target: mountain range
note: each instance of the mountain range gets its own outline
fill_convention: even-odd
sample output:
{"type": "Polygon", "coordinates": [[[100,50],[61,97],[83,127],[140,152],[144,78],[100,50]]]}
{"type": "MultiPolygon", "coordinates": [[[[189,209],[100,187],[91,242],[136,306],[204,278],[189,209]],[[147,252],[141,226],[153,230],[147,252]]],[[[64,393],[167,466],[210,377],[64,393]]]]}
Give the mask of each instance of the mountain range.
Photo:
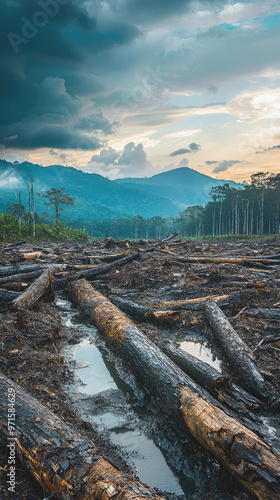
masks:
{"type": "MultiPolygon", "coordinates": [[[[28,162],[18,163],[11,163],[0,159],[0,212],[7,212],[9,204],[17,202],[17,190],[22,192],[22,204],[27,207],[28,199],[27,184],[31,176],[34,180],[34,193],[42,193],[51,188],[58,189],[64,187],[67,193],[74,198],[75,204],[64,212],[69,220],[108,220],[125,216],[130,217],[138,215],[148,218],[158,215],[163,217],[176,216],[190,205],[205,204],[209,199],[209,193],[211,188],[228,182],[232,187],[241,187],[233,181],[217,180],[186,167],[179,168],[155,175],[151,177],[118,179],[113,181],[94,173],[87,173],[74,168],[57,165],[45,167],[28,162]]],[[[48,210],[40,197],[36,196],[35,203],[36,212],[40,215],[48,210]]]]}

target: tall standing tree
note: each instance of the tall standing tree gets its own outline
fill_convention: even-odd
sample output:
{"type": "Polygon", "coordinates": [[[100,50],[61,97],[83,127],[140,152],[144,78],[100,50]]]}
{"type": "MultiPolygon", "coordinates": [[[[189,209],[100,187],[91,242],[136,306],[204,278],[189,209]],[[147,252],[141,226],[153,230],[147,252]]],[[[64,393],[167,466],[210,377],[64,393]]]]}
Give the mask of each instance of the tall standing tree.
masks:
{"type": "Polygon", "coordinates": [[[65,188],[56,189],[52,188],[44,193],[38,193],[38,195],[45,199],[44,202],[45,205],[51,207],[55,212],[56,222],[57,234],[59,233],[59,229],[60,217],[63,211],[68,207],[74,205],[74,200],[69,194],[65,192],[65,188]]]}
{"type": "Polygon", "coordinates": [[[29,210],[31,222],[32,224],[33,236],[35,236],[36,232],[35,216],[35,212],[34,193],[34,180],[31,176],[27,185],[28,192],[28,196],[29,210]]]}

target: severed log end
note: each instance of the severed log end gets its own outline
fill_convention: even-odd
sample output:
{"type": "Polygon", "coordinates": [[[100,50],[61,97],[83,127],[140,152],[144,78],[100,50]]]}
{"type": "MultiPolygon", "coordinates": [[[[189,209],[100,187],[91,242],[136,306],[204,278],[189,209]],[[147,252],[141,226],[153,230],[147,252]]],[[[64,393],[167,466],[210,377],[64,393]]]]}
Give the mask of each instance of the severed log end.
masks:
{"type": "Polygon", "coordinates": [[[188,387],[181,387],[181,403],[180,410],[185,423],[189,430],[201,445],[214,455],[238,480],[243,486],[259,500],[280,500],[280,457],[253,432],[241,424],[217,407],[196,395],[188,387]]]}
{"type": "Polygon", "coordinates": [[[180,327],[180,314],[178,311],[166,310],[164,311],[158,311],[148,312],[144,315],[144,319],[160,325],[167,325],[175,329],[176,329],[180,327]]]}

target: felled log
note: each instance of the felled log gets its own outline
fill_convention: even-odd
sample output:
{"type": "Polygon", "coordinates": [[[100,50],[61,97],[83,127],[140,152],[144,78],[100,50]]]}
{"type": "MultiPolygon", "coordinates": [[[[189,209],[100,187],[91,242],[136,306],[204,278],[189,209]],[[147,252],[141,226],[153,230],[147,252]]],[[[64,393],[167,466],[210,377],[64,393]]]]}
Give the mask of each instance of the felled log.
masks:
{"type": "Polygon", "coordinates": [[[22,253],[18,256],[23,260],[31,260],[40,258],[42,256],[42,252],[30,252],[26,253],[22,253]]]}
{"type": "Polygon", "coordinates": [[[37,264],[33,264],[35,265],[30,265],[18,266],[20,265],[12,266],[4,266],[0,267],[0,277],[4,277],[14,275],[12,274],[28,273],[44,269],[48,266],[47,265],[37,264]]]}
{"type": "Polygon", "coordinates": [[[177,231],[173,233],[169,236],[152,244],[151,247],[153,247],[153,248],[172,241],[179,233],[177,231]]]}
{"type": "Polygon", "coordinates": [[[250,317],[266,319],[271,320],[280,320],[280,309],[274,308],[267,309],[265,308],[260,308],[256,309],[251,309],[247,310],[245,314],[250,317]]]}
{"type": "Polygon", "coordinates": [[[128,314],[141,320],[141,321],[148,322],[160,325],[167,325],[175,328],[179,327],[180,323],[180,315],[178,311],[162,310],[157,310],[149,309],[142,305],[137,304],[129,300],[125,300],[121,298],[111,294],[110,299],[113,304],[117,305],[120,309],[128,314]]]}
{"type": "Polygon", "coordinates": [[[98,260],[105,261],[105,263],[113,262],[117,260],[119,260],[124,257],[123,254],[99,254],[95,255],[88,255],[83,258],[89,260],[90,259],[94,261],[97,259],[98,260]]]}
{"type": "Polygon", "coordinates": [[[29,284],[22,282],[16,281],[18,282],[11,282],[5,283],[5,289],[13,291],[20,292],[25,291],[29,286],[29,284]]]}
{"type": "Polygon", "coordinates": [[[20,241],[12,243],[3,247],[4,252],[5,251],[17,246],[19,246],[26,243],[24,240],[22,241],[20,241]]]}
{"type": "Polygon", "coordinates": [[[275,265],[277,263],[273,260],[258,258],[252,258],[244,257],[240,258],[234,257],[224,257],[202,256],[187,256],[189,257],[176,256],[176,261],[184,263],[208,263],[225,264],[229,264],[245,266],[249,267],[258,265],[263,266],[275,265]]]}
{"type": "Polygon", "coordinates": [[[39,300],[46,291],[51,287],[52,279],[52,274],[50,269],[46,269],[36,281],[23,293],[12,302],[12,307],[16,309],[27,309],[31,307],[35,302],[39,300]]]}
{"type": "MultiPolygon", "coordinates": [[[[254,397],[240,387],[233,383],[230,377],[221,375],[216,369],[177,347],[169,341],[163,338],[154,341],[156,345],[186,373],[197,383],[212,394],[219,401],[238,413],[251,419],[254,424],[257,419],[252,415],[247,413],[260,408],[263,405],[254,397]]],[[[145,307],[128,300],[111,295],[109,297],[113,304],[117,305],[124,312],[143,321],[152,322],[158,324],[167,324],[175,327],[179,325],[180,317],[177,311],[160,311],[148,312],[145,307]],[[173,316],[172,313],[179,317],[173,316]],[[163,313],[162,317],[159,316],[163,313]]]]}
{"type": "Polygon", "coordinates": [[[216,303],[211,300],[207,300],[204,305],[203,309],[205,317],[209,323],[217,339],[223,348],[228,360],[234,371],[234,373],[241,386],[258,397],[266,401],[269,400],[270,394],[263,378],[256,365],[252,351],[242,340],[229,322],[227,318],[216,303]]]}
{"type": "Polygon", "coordinates": [[[115,261],[109,264],[96,267],[91,268],[93,269],[79,271],[75,274],[74,278],[84,277],[86,278],[90,278],[90,279],[100,275],[105,274],[109,271],[115,267],[124,265],[125,264],[139,258],[139,253],[135,253],[115,261]]]}
{"type": "Polygon", "coordinates": [[[170,342],[163,339],[155,342],[170,359],[171,359],[198,384],[215,396],[220,403],[224,404],[237,413],[243,415],[256,422],[256,418],[248,413],[263,407],[261,402],[240,387],[233,383],[229,376],[224,376],[213,367],[195,357],[179,348],[170,342]]]}
{"type": "Polygon", "coordinates": [[[147,390],[152,393],[160,407],[177,420],[182,429],[188,430],[191,434],[203,447],[214,455],[234,476],[243,486],[260,500],[279,500],[280,490],[280,456],[276,453],[253,432],[223,411],[220,406],[214,404],[214,400],[206,391],[199,387],[185,374],[156,346],[137,328],[131,320],[107,299],[93,288],[84,278],[83,279],[69,284],[72,300],[85,312],[98,328],[107,342],[124,360],[128,364],[147,390]]]}
{"type": "Polygon", "coordinates": [[[20,296],[21,294],[20,292],[10,291],[4,289],[0,289],[0,303],[3,302],[10,302],[20,296]]]}
{"type": "Polygon", "coordinates": [[[162,306],[169,308],[173,308],[182,309],[187,308],[198,305],[201,308],[204,303],[208,300],[211,299],[217,301],[215,302],[223,301],[229,298],[229,295],[207,295],[209,296],[195,298],[193,299],[185,299],[174,301],[163,301],[161,302],[162,306]]]}
{"type": "Polygon", "coordinates": [[[39,269],[39,270],[27,273],[21,273],[8,276],[0,278],[0,283],[19,282],[21,282],[33,279],[34,278],[36,278],[42,274],[42,269],[39,269]]]}
{"type": "MultiPolygon", "coordinates": [[[[114,498],[126,500],[137,500],[149,498],[159,500],[165,498],[157,494],[149,487],[134,477],[118,470],[102,457],[94,443],[83,437],[76,431],[70,427],[46,407],[15,383],[0,373],[0,434],[2,439],[9,439],[10,451],[15,442],[15,448],[21,460],[48,494],[55,494],[58,499],[74,498],[78,500],[108,500],[114,498]],[[15,421],[10,417],[10,427],[7,429],[8,405],[10,401],[10,408],[15,408],[15,421]]],[[[12,416],[11,410],[8,415],[12,416]]]]}

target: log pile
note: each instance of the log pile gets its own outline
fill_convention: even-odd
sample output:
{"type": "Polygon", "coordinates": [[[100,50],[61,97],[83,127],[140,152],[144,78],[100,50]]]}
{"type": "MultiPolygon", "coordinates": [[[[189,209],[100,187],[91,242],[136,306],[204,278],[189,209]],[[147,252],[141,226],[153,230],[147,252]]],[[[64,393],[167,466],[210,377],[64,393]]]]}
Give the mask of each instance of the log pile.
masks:
{"type": "MultiPolygon", "coordinates": [[[[36,344],[36,325],[33,320],[37,314],[44,314],[55,291],[68,291],[75,305],[86,313],[104,337],[108,345],[132,371],[144,391],[152,397],[159,412],[169,415],[184,439],[189,436],[211,454],[252,497],[261,500],[280,498],[280,458],[263,431],[262,418],[279,411],[280,387],[280,337],[279,333],[280,303],[278,288],[280,277],[280,253],[278,243],[193,242],[176,239],[176,234],[162,241],[123,242],[119,241],[95,242],[82,246],[74,243],[29,245],[22,242],[0,247],[0,326],[3,311],[18,332],[14,337],[18,343],[7,350],[8,362],[2,359],[0,370],[13,379],[12,360],[19,364],[27,339],[36,344]],[[222,373],[178,347],[178,338],[192,341],[207,342],[223,362],[222,373]]],[[[135,478],[112,466],[97,449],[93,441],[89,445],[78,431],[74,436],[79,448],[72,449],[73,428],[54,414],[50,415],[47,403],[55,400],[53,389],[46,389],[42,394],[24,392],[21,386],[29,376],[27,370],[22,382],[18,376],[16,387],[24,413],[29,414],[26,424],[37,450],[36,460],[29,460],[33,451],[26,446],[32,441],[28,434],[18,436],[17,448],[20,459],[43,484],[48,493],[64,499],[65,492],[78,491],[76,498],[162,498],[135,478]],[[57,456],[55,441],[46,444],[49,420],[56,421],[58,429],[55,439],[63,439],[67,444],[56,472],[47,457],[57,456]],[[66,456],[73,457],[73,462],[67,459],[68,469],[64,471],[62,465],[66,456]],[[77,477],[84,477],[83,488],[79,490],[77,477]],[[35,427],[35,410],[41,414],[35,427]],[[99,474],[105,475],[101,482],[99,474]]],[[[54,331],[44,339],[47,350],[61,363],[54,331]]],[[[0,381],[3,390],[15,383],[1,374],[0,381]]],[[[3,416],[1,436],[5,436],[5,421],[3,416]]],[[[27,357],[23,369],[28,370],[27,357]]],[[[57,404],[54,413],[61,411],[57,404]]],[[[27,389],[34,391],[32,383],[27,389]]]]}

